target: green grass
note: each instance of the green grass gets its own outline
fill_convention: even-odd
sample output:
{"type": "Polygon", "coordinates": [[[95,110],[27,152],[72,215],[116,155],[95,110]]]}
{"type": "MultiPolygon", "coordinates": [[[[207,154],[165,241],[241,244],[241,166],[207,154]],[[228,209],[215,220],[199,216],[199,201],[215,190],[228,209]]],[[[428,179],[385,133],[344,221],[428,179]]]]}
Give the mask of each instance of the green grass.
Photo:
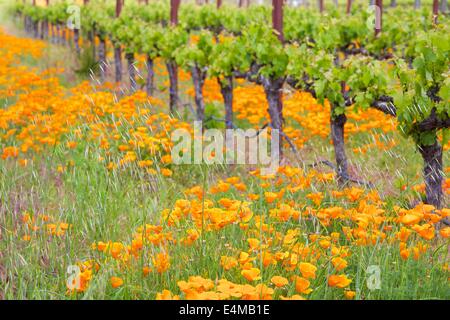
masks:
{"type": "MultiPolygon", "coordinates": [[[[149,257],[156,248],[145,247],[142,256],[130,270],[120,270],[115,262],[106,260],[90,249],[91,242],[108,240],[130,242],[135,228],[146,223],[156,224],[161,211],[172,206],[175,199],[181,198],[182,185],[174,181],[158,180],[153,187],[147,177],[139,177],[128,172],[108,173],[93,160],[97,155],[94,150],[87,160],[81,152],[74,152],[75,167],[62,174],[55,172],[54,166],[48,164],[64,162],[65,156],[56,153],[54,157],[45,157],[26,170],[12,163],[2,166],[0,188],[3,201],[1,210],[2,239],[0,243],[2,267],[0,275],[2,280],[1,291],[4,299],[54,299],[69,298],[65,295],[66,267],[76,262],[94,258],[104,262],[85,293],[77,298],[114,299],[151,299],[164,288],[177,292],[176,281],[186,279],[193,274],[213,279],[225,276],[229,280],[241,278],[238,269],[225,273],[218,263],[222,255],[235,255],[237,248],[245,248],[245,235],[237,225],[227,227],[219,232],[205,233],[204,245],[199,241],[191,247],[176,245],[171,248],[172,267],[169,272],[162,275],[155,273],[143,278],[141,271],[144,257],[149,257]],[[49,214],[60,221],[64,221],[73,225],[64,238],[50,237],[40,233],[30,243],[20,240],[21,228],[20,215],[24,211],[49,214]],[[109,278],[114,275],[120,275],[127,284],[118,290],[110,288],[109,278]]],[[[433,250],[417,261],[411,259],[405,262],[399,257],[398,248],[385,243],[370,247],[353,248],[346,273],[355,276],[353,285],[360,299],[435,299],[449,298],[448,275],[442,268],[442,264],[430,265],[429,259],[444,261],[448,259],[446,243],[433,242],[433,250]],[[379,265],[381,270],[381,290],[369,291],[366,285],[367,276],[366,271],[369,265],[379,265]]],[[[328,265],[320,265],[317,279],[310,282],[314,290],[308,297],[312,299],[331,299],[342,298],[341,292],[327,288],[324,278],[328,265]]],[[[278,266],[263,269],[262,282],[268,283],[271,277],[280,273],[282,269],[278,266]]],[[[299,227],[295,222],[282,224],[274,221],[274,225],[278,231],[299,227]]],[[[252,207],[255,212],[267,213],[267,204],[257,203],[252,207]]],[[[304,234],[312,230],[310,225],[299,225],[304,234]]],[[[290,294],[295,294],[295,287],[291,284],[286,291],[290,294]]],[[[292,196],[293,201],[305,201],[301,196],[292,196]]],[[[255,193],[263,191],[254,185],[255,193]]],[[[231,198],[236,195],[223,194],[231,198]]]]}

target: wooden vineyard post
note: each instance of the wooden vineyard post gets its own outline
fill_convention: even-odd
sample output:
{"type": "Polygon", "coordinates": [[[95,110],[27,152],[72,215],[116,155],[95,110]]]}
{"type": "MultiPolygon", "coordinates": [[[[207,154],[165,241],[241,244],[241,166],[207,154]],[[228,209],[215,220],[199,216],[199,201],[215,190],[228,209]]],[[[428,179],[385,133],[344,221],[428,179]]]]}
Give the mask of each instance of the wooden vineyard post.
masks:
{"type": "MultiPolygon", "coordinates": [[[[126,52],[125,57],[127,61],[128,65],[128,71],[130,86],[130,90],[133,94],[137,89],[135,66],[134,53],[132,52],[126,52]]],[[[122,55],[121,48],[120,44],[116,44],[114,49],[115,63],[115,79],[117,83],[121,82],[122,78],[122,55]]],[[[116,18],[120,17],[124,4],[124,0],[116,0],[116,18]]]]}
{"type": "Polygon", "coordinates": [[[116,0],[116,5],[115,14],[116,18],[120,16],[122,10],[123,4],[123,0],[116,0]]]}
{"type": "MultiPolygon", "coordinates": [[[[36,38],[40,38],[39,33],[39,23],[40,22],[36,21],[32,23],[34,24],[33,25],[34,37],[36,38]]],[[[37,6],[36,0],[33,0],[33,5],[36,6],[37,6]]]]}
{"type": "MultiPolygon", "coordinates": [[[[119,83],[122,79],[122,67],[121,52],[121,48],[119,44],[114,44],[114,50],[115,70],[115,82],[119,83]]],[[[120,15],[122,10],[123,3],[122,0],[116,0],[116,6],[115,15],[117,19],[120,15]]]]}
{"type": "Polygon", "coordinates": [[[438,22],[439,6],[439,0],[433,0],[432,10],[433,14],[433,24],[435,24],[435,26],[438,22]]]}
{"type": "Polygon", "coordinates": [[[318,4],[319,10],[321,13],[324,11],[324,0],[318,0],[318,4]]]}
{"type": "Polygon", "coordinates": [[[220,8],[222,4],[222,0],[216,0],[216,5],[218,10],[220,8]]]}
{"type": "Polygon", "coordinates": [[[382,21],[383,5],[383,1],[381,0],[376,0],[375,3],[375,36],[377,36],[381,33],[382,29],[382,21]]]}
{"type": "MultiPolygon", "coordinates": [[[[41,23],[40,38],[42,39],[46,39],[48,35],[48,22],[47,20],[43,20],[41,23]]],[[[50,1],[51,0],[46,0],[46,7],[49,7],[50,1]]]]}
{"type": "Polygon", "coordinates": [[[275,31],[280,41],[282,42],[284,41],[283,32],[283,0],[272,0],[273,7],[272,14],[272,20],[273,28],[275,31]]]}
{"type": "MultiPolygon", "coordinates": [[[[28,19],[27,15],[24,14],[23,17],[24,28],[25,32],[26,32],[30,31],[28,29],[28,19]]],[[[27,2],[24,0],[22,0],[22,3],[24,4],[27,2]]],[[[23,15],[23,12],[22,13],[23,15]]]]}
{"type": "Polygon", "coordinates": [[[352,2],[352,0],[347,0],[346,9],[346,14],[350,14],[351,10],[352,2]]]}
{"type": "Polygon", "coordinates": [[[180,0],[171,0],[170,5],[170,22],[172,26],[176,26],[178,23],[178,12],[180,4],[180,0]]]}
{"type": "MultiPolygon", "coordinates": [[[[169,105],[170,103],[170,113],[174,113],[177,107],[178,101],[178,67],[175,61],[171,59],[165,62],[168,71],[170,84],[169,92],[170,100],[169,105]]],[[[180,4],[180,0],[170,0],[170,24],[173,28],[178,25],[178,13],[180,4]]]]}

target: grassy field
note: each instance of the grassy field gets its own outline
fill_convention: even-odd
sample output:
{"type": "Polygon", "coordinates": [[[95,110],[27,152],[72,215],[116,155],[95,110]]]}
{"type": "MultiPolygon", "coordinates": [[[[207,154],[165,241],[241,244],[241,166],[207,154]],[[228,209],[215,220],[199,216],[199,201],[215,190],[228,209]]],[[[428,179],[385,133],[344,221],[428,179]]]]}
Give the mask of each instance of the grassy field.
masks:
{"type": "MultiPolygon", "coordinates": [[[[334,158],[329,136],[329,107],[320,105],[307,93],[286,91],[284,95],[286,132],[299,149],[299,158],[288,150],[284,165],[276,175],[262,176],[254,166],[174,165],[170,156],[170,132],[178,128],[191,128],[191,115],[187,109],[181,109],[176,117],[168,117],[168,81],[163,61],[157,61],[157,95],[148,98],[142,91],[127,96],[111,85],[97,86],[86,74],[76,74],[86,61],[78,60],[67,48],[26,38],[16,25],[5,19],[0,34],[0,226],[0,298],[5,299],[270,299],[449,299],[449,227],[434,225],[435,220],[450,215],[450,209],[438,210],[423,204],[422,161],[412,142],[398,133],[395,121],[377,111],[349,114],[347,146],[353,176],[374,183],[375,189],[365,189],[352,184],[341,190],[335,182],[334,173],[327,167],[309,167],[317,160],[334,158]],[[69,281],[74,279],[77,286],[74,290],[69,281]]],[[[235,116],[239,127],[260,127],[266,117],[266,103],[263,88],[241,81],[235,90],[235,116]]],[[[206,82],[207,114],[223,114],[219,88],[214,80],[206,82]]],[[[180,72],[182,100],[192,103],[193,97],[189,73],[180,72]]],[[[445,189],[447,207],[450,191],[450,179],[446,179],[445,189]]],[[[445,148],[444,163],[449,163],[449,143],[445,148]]],[[[137,66],[143,71],[143,57],[139,57],[137,66]]]]}

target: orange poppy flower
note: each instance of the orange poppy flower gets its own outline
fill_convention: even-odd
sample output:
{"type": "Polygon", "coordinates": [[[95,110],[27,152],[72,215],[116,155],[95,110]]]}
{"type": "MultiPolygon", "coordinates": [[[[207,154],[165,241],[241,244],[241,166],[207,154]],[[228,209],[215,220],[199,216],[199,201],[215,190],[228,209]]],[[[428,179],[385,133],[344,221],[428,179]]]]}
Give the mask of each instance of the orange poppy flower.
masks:
{"type": "Polygon", "coordinates": [[[446,228],[442,228],[440,231],[440,235],[444,238],[449,238],[450,236],[450,227],[444,227],[446,228]]]}
{"type": "Polygon", "coordinates": [[[302,262],[299,264],[299,268],[301,273],[304,278],[309,279],[307,278],[315,279],[316,275],[317,267],[316,267],[310,263],[302,262]]]}
{"type": "Polygon", "coordinates": [[[344,295],[346,299],[351,300],[355,298],[356,292],[354,291],[345,291],[344,295]]]}
{"type": "Polygon", "coordinates": [[[297,292],[303,294],[308,294],[313,291],[312,290],[310,287],[310,283],[307,279],[297,276],[296,275],[295,282],[295,287],[297,292]]]}
{"type": "Polygon", "coordinates": [[[328,279],[328,285],[331,287],[344,288],[348,286],[352,281],[353,280],[348,279],[346,275],[330,275],[328,279]]]}
{"type": "Polygon", "coordinates": [[[299,295],[295,294],[296,295],[292,295],[291,297],[280,296],[280,299],[283,300],[306,300],[305,298],[299,295]]]}
{"type": "Polygon", "coordinates": [[[156,300],[178,300],[180,299],[178,295],[173,295],[171,291],[169,290],[164,289],[161,293],[157,293],[156,298],[156,300]]]}
{"type": "Polygon", "coordinates": [[[271,278],[271,282],[276,286],[278,287],[282,287],[288,284],[288,280],[285,278],[281,276],[275,276],[271,278]]]}
{"type": "Polygon", "coordinates": [[[238,263],[236,259],[234,257],[222,256],[221,259],[221,263],[222,267],[226,270],[229,270],[238,265],[238,263]]]}
{"type": "Polygon", "coordinates": [[[249,268],[251,269],[242,270],[241,273],[248,281],[253,281],[261,279],[260,274],[260,270],[257,268],[249,268]]]}
{"type": "Polygon", "coordinates": [[[117,288],[123,285],[123,280],[121,278],[113,276],[114,277],[111,277],[110,281],[113,288],[117,288]]]}
{"type": "Polygon", "coordinates": [[[346,268],[348,264],[346,260],[345,260],[340,257],[336,257],[332,259],[332,263],[334,267],[337,271],[340,271],[346,268]]]}

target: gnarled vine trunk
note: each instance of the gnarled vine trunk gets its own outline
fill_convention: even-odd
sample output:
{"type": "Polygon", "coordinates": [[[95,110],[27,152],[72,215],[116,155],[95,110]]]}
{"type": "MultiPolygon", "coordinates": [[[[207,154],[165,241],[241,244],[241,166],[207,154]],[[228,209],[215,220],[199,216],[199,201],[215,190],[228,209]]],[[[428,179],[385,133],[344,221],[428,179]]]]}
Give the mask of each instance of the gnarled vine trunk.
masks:
{"type": "Polygon", "coordinates": [[[105,81],[106,77],[106,70],[107,66],[106,55],[106,40],[102,38],[101,38],[99,42],[98,55],[99,53],[99,64],[100,80],[102,84],[105,81]]]}
{"type": "Polygon", "coordinates": [[[439,0],[433,0],[433,23],[436,24],[438,23],[439,5],[439,0]]]}
{"type": "Polygon", "coordinates": [[[426,198],[426,203],[434,206],[439,209],[443,208],[442,207],[443,191],[442,187],[443,177],[443,158],[442,160],[443,149],[439,142],[436,140],[434,144],[430,145],[419,145],[418,148],[422,156],[424,163],[423,173],[424,177],[425,184],[426,198]]]}
{"type": "Polygon", "coordinates": [[[25,15],[24,18],[24,29],[28,34],[29,30],[29,22],[30,18],[29,17],[25,15]]]}
{"type": "Polygon", "coordinates": [[[122,59],[121,48],[119,45],[114,47],[114,51],[115,71],[115,82],[118,83],[122,81],[122,59]]]}
{"type": "Polygon", "coordinates": [[[88,39],[90,42],[92,46],[92,54],[95,60],[96,55],[96,51],[95,36],[95,27],[93,27],[93,28],[88,34],[88,39]]]}
{"type": "Polygon", "coordinates": [[[59,28],[60,32],[59,33],[60,44],[64,45],[66,44],[66,40],[65,29],[63,25],[62,24],[59,28]]]}
{"type": "Polygon", "coordinates": [[[274,134],[273,130],[278,130],[280,135],[278,152],[281,160],[283,153],[282,147],[283,125],[283,121],[282,110],[283,106],[282,101],[282,88],[284,81],[284,79],[277,78],[279,79],[267,78],[269,79],[263,79],[263,85],[267,100],[269,105],[268,110],[271,120],[272,135],[274,134]]]}
{"type": "Polygon", "coordinates": [[[336,169],[338,177],[337,178],[338,184],[341,186],[345,185],[348,181],[348,164],[347,157],[345,152],[344,129],[347,118],[345,114],[335,115],[332,107],[331,117],[330,121],[331,127],[331,136],[335,153],[336,169]]]}
{"type": "Polygon", "coordinates": [[[49,21],[45,21],[44,37],[45,39],[49,39],[49,35],[50,31],[49,30],[50,26],[50,22],[49,21]]]}
{"type": "Polygon", "coordinates": [[[323,12],[324,10],[324,0],[318,0],[318,8],[320,12],[323,12]]]}
{"type": "Polygon", "coordinates": [[[55,29],[56,30],[55,33],[55,42],[56,44],[60,44],[61,43],[60,34],[60,28],[59,24],[56,24],[55,29]]]}
{"type": "Polygon", "coordinates": [[[226,129],[232,129],[233,127],[233,78],[230,76],[228,76],[223,79],[218,79],[222,96],[224,101],[225,111],[225,121],[226,129]]]}
{"type": "Polygon", "coordinates": [[[39,22],[37,21],[33,21],[32,25],[33,27],[33,35],[35,39],[39,38],[39,22]]]}
{"type": "Polygon", "coordinates": [[[177,108],[178,100],[178,68],[175,62],[176,61],[169,60],[166,64],[167,70],[168,70],[170,85],[169,89],[170,101],[169,103],[170,107],[170,113],[174,113],[177,108]]]}
{"type": "Polygon", "coordinates": [[[127,53],[125,54],[128,64],[128,69],[130,85],[130,90],[131,92],[135,92],[137,90],[136,75],[136,71],[134,63],[135,63],[134,54],[132,53],[127,53]]]}
{"type": "Polygon", "coordinates": [[[73,32],[74,32],[73,35],[73,39],[76,52],[78,55],[80,52],[79,35],[79,29],[74,29],[73,32]]]}
{"type": "Polygon", "coordinates": [[[52,43],[56,44],[57,42],[56,30],[56,26],[52,24],[50,25],[51,37],[51,43],[52,43]]]}
{"type": "Polygon", "coordinates": [[[349,14],[351,13],[351,9],[353,0],[347,0],[346,7],[346,13],[349,14]]]}
{"type": "Polygon", "coordinates": [[[42,21],[41,22],[40,35],[40,39],[45,39],[47,38],[48,26],[48,22],[45,20],[44,20],[42,21]]]}
{"type": "Polygon", "coordinates": [[[203,93],[203,88],[206,76],[206,73],[201,70],[201,68],[196,65],[192,67],[191,72],[194,86],[195,96],[196,111],[197,115],[197,120],[203,122],[204,120],[205,107],[203,93]]]}
{"type": "Polygon", "coordinates": [[[154,92],[154,61],[148,54],[146,64],[147,70],[146,89],[146,91],[147,95],[152,96],[153,96],[154,92]]]}

